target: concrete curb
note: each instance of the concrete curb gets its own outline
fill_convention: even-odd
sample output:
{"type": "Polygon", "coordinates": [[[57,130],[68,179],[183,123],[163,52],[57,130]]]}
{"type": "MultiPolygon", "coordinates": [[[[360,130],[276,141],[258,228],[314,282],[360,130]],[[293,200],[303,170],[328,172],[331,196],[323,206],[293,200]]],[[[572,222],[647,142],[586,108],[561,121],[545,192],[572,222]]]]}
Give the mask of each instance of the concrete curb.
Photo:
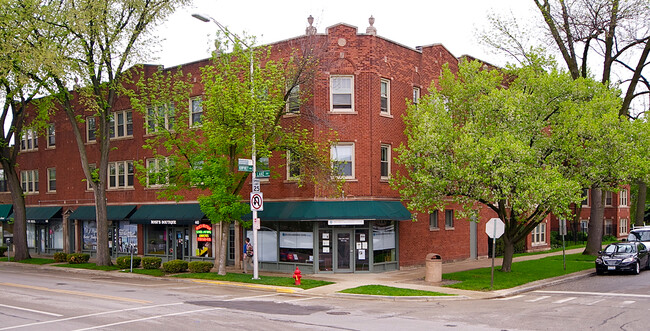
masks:
{"type": "Polygon", "coordinates": [[[391,296],[371,295],[361,294],[339,293],[338,292],[328,295],[334,297],[340,297],[340,298],[373,300],[392,301],[396,302],[407,301],[418,301],[422,302],[441,301],[467,300],[471,298],[461,295],[437,296],[391,296]]]}

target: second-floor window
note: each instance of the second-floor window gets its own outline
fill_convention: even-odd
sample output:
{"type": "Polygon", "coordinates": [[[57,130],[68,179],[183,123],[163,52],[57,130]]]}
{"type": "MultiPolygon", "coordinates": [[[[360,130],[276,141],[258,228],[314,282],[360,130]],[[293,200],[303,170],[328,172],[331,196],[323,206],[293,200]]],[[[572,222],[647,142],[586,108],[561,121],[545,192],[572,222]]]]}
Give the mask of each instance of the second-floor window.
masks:
{"type": "Polygon", "coordinates": [[[336,175],[346,179],[355,179],[354,154],[354,143],[339,143],[339,144],[331,146],[331,158],[334,170],[336,175]]]}
{"type": "Polygon", "coordinates": [[[88,142],[95,141],[96,139],[96,118],[94,117],[87,117],[86,120],[86,128],[87,140],[88,142]]]}
{"type": "Polygon", "coordinates": [[[354,81],[353,76],[330,76],[330,95],[331,111],[346,111],[353,112],[354,110],[353,103],[354,105],[354,81]]]}
{"type": "Polygon", "coordinates": [[[147,112],[147,133],[151,134],[157,132],[161,130],[167,130],[171,131],[174,127],[175,115],[175,111],[173,103],[168,103],[168,104],[157,106],[156,107],[150,106],[147,112]]]}
{"type": "Polygon", "coordinates": [[[380,109],[380,113],[385,115],[389,115],[390,113],[390,81],[386,79],[382,79],[380,85],[380,98],[381,102],[380,109]]]}
{"type": "Polygon", "coordinates": [[[134,181],[134,170],[133,161],[120,161],[116,162],[109,162],[108,167],[108,181],[109,179],[108,187],[109,189],[128,188],[132,188],[134,181]]]}
{"type": "Polygon", "coordinates": [[[0,169],[0,192],[8,192],[7,180],[6,175],[4,171],[4,169],[0,169]]]}
{"type": "Polygon", "coordinates": [[[49,168],[47,169],[48,181],[48,186],[47,191],[50,192],[56,192],[56,169],[54,168],[49,168]]]}
{"type": "Polygon", "coordinates": [[[109,123],[110,138],[128,137],[133,135],[132,111],[128,110],[123,111],[118,111],[113,113],[109,123]]]}
{"type": "Polygon", "coordinates": [[[39,193],[39,177],[38,170],[28,170],[26,171],[21,171],[21,181],[23,192],[26,194],[39,193]]]}
{"type": "Polygon", "coordinates": [[[196,126],[200,126],[202,122],[203,112],[202,98],[201,97],[197,97],[190,100],[190,126],[192,127],[196,126]]]}
{"type": "Polygon", "coordinates": [[[628,194],[626,189],[624,189],[620,191],[619,196],[619,205],[622,206],[627,206],[628,204],[628,194]]]}
{"type": "Polygon", "coordinates": [[[605,205],[608,206],[612,206],[613,201],[612,196],[612,192],[607,191],[606,193],[605,191],[605,205]]]}
{"type": "Polygon", "coordinates": [[[453,210],[449,209],[447,210],[445,210],[445,227],[450,229],[454,227],[454,215],[453,210]]]}
{"type": "Polygon", "coordinates": [[[419,103],[420,95],[420,88],[416,87],[414,87],[413,90],[413,104],[417,104],[419,103]]]}
{"type": "Polygon", "coordinates": [[[300,165],[298,161],[299,159],[297,154],[293,153],[290,152],[292,151],[287,150],[286,154],[287,166],[287,179],[289,180],[293,180],[297,179],[300,175],[300,165]]]}
{"type": "Polygon", "coordinates": [[[390,173],[391,153],[391,146],[386,144],[382,144],[381,147],[381,157],[380,174],[380,178],[385,180],[389,178],[390,177],[390,173]]]}
{"type": "Polygon", "coordinates": [[[31,129],[25,129],[27,130],[23,130],[23,132],[21,136],[21,143],[20,147],[22,151],[26,151],[35,150],[38,148],[38,137],[36,131],[31,129]]]}
{"type": "Polygon", "coordinates": [[[582,202],[582,206],[589,206],[589,190],[587,189],[583,189],[582,196],[583,198],[582,202]]]}
{"type": "Polygon", "coordinates": [[[169,158],[153,158],[151,159],[147,159],[146,163],[147,171],[147,183],[148,187],[155,187],[159,186],[168,185],[170,180],[170,166],[171,164],[169,158]]]}
{"type": "Polygon", "coordinates": [[[52,123],[48,125],[47,132],[47,147],[50,148],[51,148],[55,147],[56,143],[55,134],[55,127],[54,123],[52,123]]]}
{"type": "Polygon", "coordinates": [[[296,114],[300,112],[300,87],[298,86],[294,86],[291,90],[288,97],[287,104],[287,113],[291,113],[296,114]]]}

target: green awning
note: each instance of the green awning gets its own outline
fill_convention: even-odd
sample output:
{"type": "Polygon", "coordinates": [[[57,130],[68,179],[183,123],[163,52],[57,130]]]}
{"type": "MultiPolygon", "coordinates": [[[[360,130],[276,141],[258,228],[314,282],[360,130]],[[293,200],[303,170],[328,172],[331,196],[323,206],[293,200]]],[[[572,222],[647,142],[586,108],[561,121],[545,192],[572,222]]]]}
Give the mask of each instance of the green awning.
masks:
{"type": "Polygon", "coordinates": [[[196,221],[203,219],[205,215],[200,209],[199,204],[159,204],[155,205],[141,205],[130,218],[131,223],[146,224],[161,224],[165,225],[184,224],[192,224],[196,221]]]}
{"type": "MultiPolygon", "coordinates": [[[[112,221],[113,220],[122,220],[127,218],[136,209],[137,205],[112,205],[107,207],[107,219],[112,221]]],[[[80,206],[70,215],[69,219],[76,220],[96,220],[96,210],[95,206],[80,206]]]]}
{"type": "MultiPolygon", "coordinates": [[[[278,202],[265,202],[263,211],[258,212],[258,216],[264,221],[287,221],[310,220],[410,220],[412,217],[410,212],[404,207],[400,201],[300,201],[278,202]]],[[[250,220],[252,216],[250,213],[242,217],[247,220],[250,220]]]]}
{"type": "Polygon", "coordinates": [[[62,218],[62,207],[26,207],[26,221],[44,221],[57,218],[59,219],[62,218]]]}
{"type": "Polygon", "coordinates": [[[9,218],[9,216],[12,212],[12,204],[0,204],[0,221],[7,221],[9,218]]]}

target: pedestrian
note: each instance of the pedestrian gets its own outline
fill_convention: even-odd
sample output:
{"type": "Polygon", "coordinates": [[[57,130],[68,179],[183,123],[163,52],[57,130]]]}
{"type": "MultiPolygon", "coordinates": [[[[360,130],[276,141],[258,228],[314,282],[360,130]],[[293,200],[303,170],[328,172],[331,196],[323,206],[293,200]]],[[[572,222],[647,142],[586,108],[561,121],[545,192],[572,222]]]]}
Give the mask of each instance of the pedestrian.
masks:
{"type": "Polygon", "coordinates": [[[244,262],[243,260],[244,268],[244,273],[247,273],[249,263],[252,267],[253,265],[252,261],[253,255],[253,247],[250,242],[250,238],[246,238],[245,240],[244,249],[244,262]]]}

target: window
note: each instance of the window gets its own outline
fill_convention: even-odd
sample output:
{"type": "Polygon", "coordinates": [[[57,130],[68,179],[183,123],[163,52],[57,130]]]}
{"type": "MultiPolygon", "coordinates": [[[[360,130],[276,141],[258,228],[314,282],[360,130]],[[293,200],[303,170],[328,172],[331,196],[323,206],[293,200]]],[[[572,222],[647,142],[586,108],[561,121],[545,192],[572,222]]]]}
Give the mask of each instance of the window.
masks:
{"type": "Polygon", "coordinates": [[[381,157],[380,174],[380,178],[384,180],[387,180],[390,176],[391,166],[391,146],[386,144],[382,144],[381,147],[381,157]]]}
{"type": "Polygon", "coordinates": [[[108,188],[110,189],[125,188],[132,188],[134,180],[134,169],[132,161],[120,161],[116,162],[109,162],[108,167],[108,175],[109,179],[108,188]]]}
{"type": "Polygon", "coordinates": [[[21,136],[21,143],[20,147],[22,151],[24,151],[37,150],[38,146],[38,137],[36,131],[31,129],[26,129],[21,136]]]}
{"type": "Polygon", "coordinates": [[[286,156],[287,164],[287,179],[289,180],[293,180],[297,179],[300,175],[300,171],[299,158],[297,154],[293,153],[290,152],[292,151],[287,150],[286,156]]]}
{"type": "Polygon", "coordinates": [[[583,189],[582,196],[583,198],[582,202],[582,206],[589,206],[589,190],[587,189],[583,189]]]}
{"type": "Polygon", "coordinates": [[[54,148],[55,146],[55,127],[54,123],[52,123],[48,125],[47,132],[47,147],[50,148],[54,148]]]}
{"type": "MultiPolygon", "coordinates": [[[[96,164],[89,164],[89,167],[91,174],[95,172],[96,168],[97,170],[96,164]]],[[[86,181],[87,186],[87,190],[92,190],[92,187],[90,182],[88,181],[86,181]]]]}
{"type": "Polygon", "coordinates": [[[292,88],[289,94],[287,102],[287,113],[291,113],[296,114],[300,112],[300,87],[297,85],[292,88]]]}
{"type": "Polygon", "coordinates": [[[155,107],[148,107],[147,118],[147,133],[151,134],[157,132],[162,129],[167,130],[173,130],[175,115],[174,105],[170,103],[166,104],[155,107]]]}
{"type": "Polygon", "coordinates": [[[39,189],[39,179],[38,170],[30,170],[26,171],[21,171],[21,180],[23,192],[27,194],[32,193],[38,193],[39,189]]]}
{"type": "Polygon", "coordinates": [[[190,125],[191,127],[200,126],[202,122],[203,112],[202,99],[201,97],[197,97],[190,100],[190,125]]]}
{"type": "Polygon", "coordinates": [[[606,192],[605,193],[605,205],[608,206],[612,206],[613,199],[612,198],[612,192],[608,192],[610,191],[606,192]]]}
{"type": "Polygon", "coordinates": [[[620,191],[619,196],[619,205],[622,206],[627,206],[628,204],[628,194],[626,189],[624,189],[620,191]]]}
{"type": "Polygon", "coordinates": [[[584,220],[580,220],[580,231],[583,233],[588,233],[588,224],[589,222],[590,221],[582,219],[584,220]]]}
{"type": "Polygon", "coordinates": [[[613,221],[610,219],[606,219],[604,225],[605,229],[604,230],[604,235],[609,236],[614,235],[613,221]]]}
{"type": "Polygon", "coordinates": [[[624,235],[628,234],[629,230],[629,224],[627,219],[620,219],[619,222],[619,233],[620,235],[624,235]]]}
{"type": "Polygon", "coordinates": [[[170,176],[170,162],[168,158],[155,158],[153,159],[147,159],[146,163],[147,171],[147,186],[151,187],[167,185],[169,184],[170,176]]]}
{"type": "Polygon", "coordinates": [[[330,101],[331,105],[331,111],[346,111],[353,112],[354,110],[353,103],[354,105],[354,99],[353,95],[354,83],[352,76],[332,76],[330,79],[331,84],[330,85],[331,97],[330,101]]]}
{"type": "Polygon", "coordinates": [[[413,90],[413,104],[419,104],[420,94],[420,88],[416,87],[414,87],[413,90]]]}
{"type": "Polygon", "coordinates": [[[56,192],[56,169],[54,168],[48,168],[47,171],[48,186],[47,191],[50,192],[56,192]]]}
{"type": "Polygon", "coordinates": [[[531,234],[532,236],[531,241],[533,245],[542,245],[546,243],[545,237],[546,233],[546,223],[539,223],[533,230],[531,234]]]}
{"type": "Polygon", "coordinates": [[[133,135],[132,111],[128,110],[122,111],[114,112],[111,117],[109,124],[110,138],[121,137],[129,137],[133,135]]]}
{"type": "Polygon", "coordinates": [[[7,179],[5,174],[4,169],[0,169],[0,192],[8,192],[7,179]]]}
{"type": "Polygon", "coordinates": [[[86,120],[86,124],[87,140],[88,142],[95,141],[96,139],[96,119],[93,117],[87,117],[86,120]]]}
{"type": "Polygon", "coordinates": [[[336,176],[340,176],[346,179],[351,179],[355,178],[354,159],[354,143],[341,143],[331,147],[331,157],[333,169],[336,176]]]}
{"type": "Polygon", "coordinates": [[[434,211],[432,211],[429,215],[429,229],[431,230],[435,230],[439,229],[438,220],[438,211],[436,210],[434,211]]]}
{"type": "Polygon", "coordinates": [[[450,229],[454,227],[454,215],[453,210],[445,210],[445,227],[450,229]]]}
{"type": "Polygon", "coordinates": [[[386,79],[382,79],[380,83],[380,98],[381,102],[380,107],[380,113],[382,114],[389,115],[390,113],[390,81],[386,79]]]}

